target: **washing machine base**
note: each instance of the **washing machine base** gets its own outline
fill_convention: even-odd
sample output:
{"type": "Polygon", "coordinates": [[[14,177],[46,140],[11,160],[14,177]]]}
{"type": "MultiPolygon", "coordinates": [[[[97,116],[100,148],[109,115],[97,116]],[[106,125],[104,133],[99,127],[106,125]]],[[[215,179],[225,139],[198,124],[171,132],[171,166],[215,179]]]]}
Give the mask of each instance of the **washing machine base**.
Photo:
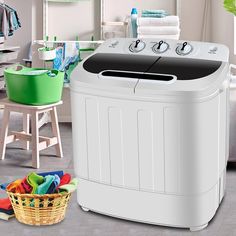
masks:
{"type": "Polygon", "coordinates": [[[90,210],[102,214],[123,219],[144,223],[182,228],[188,228],[192,231],[198,231],[204,229],[215,214],[224,195],[224,180],[225,176],[224,173],[215,186],[214,186],[208,191],[204,193],[189,196],[160,193],[154,193],[128,189],[120,187],[116,187],[104,184],[94,182],[82,179],[79,179],[78,202],[84,211],[88,211],[90,210]]]}

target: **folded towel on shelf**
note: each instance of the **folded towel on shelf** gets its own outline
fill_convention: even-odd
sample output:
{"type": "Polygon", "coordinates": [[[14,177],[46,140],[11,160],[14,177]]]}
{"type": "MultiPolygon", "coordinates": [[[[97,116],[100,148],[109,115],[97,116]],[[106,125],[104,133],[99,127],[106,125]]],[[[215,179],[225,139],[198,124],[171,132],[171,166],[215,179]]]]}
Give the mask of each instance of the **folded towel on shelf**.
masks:
{"type": "Polygon", "coordinates": [[[10,215],[0,212],[0,219],[7,221],[11,218],[13,218],[15,215],[14,214],[10,215]]]}
{"type": "Polygon", "coordinates": [[[169,26],[142,26],[138,27],[138,34],[139,34],[146,35],[144,34],[151,35],[176,35],[180,33],[180,31],[179,27],[169,26]]]}
{"type": "Polygon", "coordinates": [[[148,17],[149,18],[162,18],[167,16],[168,15],[158,14],[142,14],[143,19],[144,18],[148,17]]]}
{"type": "Polygon", "coordinates": [[[159,18],[165,17],[169,15],[166,11],[162,10],[143,10],[142,13],[142,17],[146,17],[159,18]]]}
{"type": "Polygon", "coordinates": [[[139,17],[137,20],[137,25],[140,26],[175,26],[179,27],[179,17],[177,16],[165,16],[167,17],[159,18],[143,17],[139,17]]]}
{"type": "Polygon", "coordinates": [[[142,14],[168,14],[165,10],[161,9],[145,9],[147,10],[142,10],[142,14]]]}
{"type": "Polygon", "coordinates": [[[138,38],[141,39],[149,38],[152,39],[171,39],[178,40],[180,36],[180,34],[172,35],[146,35],[138,34],[138,38]]]}

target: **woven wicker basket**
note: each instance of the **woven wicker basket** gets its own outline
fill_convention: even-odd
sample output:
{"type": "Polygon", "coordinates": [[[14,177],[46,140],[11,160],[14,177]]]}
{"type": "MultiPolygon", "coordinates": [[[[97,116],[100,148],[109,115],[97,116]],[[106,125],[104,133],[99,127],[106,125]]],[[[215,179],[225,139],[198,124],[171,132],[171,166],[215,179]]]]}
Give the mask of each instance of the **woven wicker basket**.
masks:
{"type": "Polygon", "coordinates": [[[64,219],[67,206],[71,196],[71,193],[65,194],[47,194],[43,195],[29,194],[22,194],[7,192],[12,204],[17,220],[22,223],[30,225],[50,225],[55,224],[60,222],[64,219]]]}

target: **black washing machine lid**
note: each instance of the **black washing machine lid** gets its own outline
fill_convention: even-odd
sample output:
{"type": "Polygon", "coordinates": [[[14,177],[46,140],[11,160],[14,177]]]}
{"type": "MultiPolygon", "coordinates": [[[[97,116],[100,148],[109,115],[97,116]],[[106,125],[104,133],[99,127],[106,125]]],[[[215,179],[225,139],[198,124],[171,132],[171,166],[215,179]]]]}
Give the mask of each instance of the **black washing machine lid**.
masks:
{"type": "Polygon", "coordinates": [[[183,58],[161,57],[154,56],[136,55],[119,54],[101,53],[97,53],[86,60],[83,65],[84,69],[89,72],[93,73],[98,74],[102,73],[103,76],[114,77],[119,77],[139,79],[156,80],[162,80],[167,81],[173,79],[168,76],[160,76],[163,75],[175,75],[177,78],[177,80],[192,80],[197,79],[208,76],[217,71],[221,67],[222,62],[218,61],[183,58]]]}
{"type": "Polygon", "coordinates": [[[129,55],[125,54],[119,54],[101,53],[97,53],[86,60],[83,65],[84,69],[89,72],[98,74],[102,72],[103,71],[107,71],[111,70],[120,71],[143,72],[141,73],[148,71],[151,66],[160,58],[156,56],[129,55]]]}
{"type": "Polygon", "coordinates": [[[197,79],[211,75],[219,69],[222,63],[221,61],[204,60],[200,59],[180,58],[174,58],[162,57],[150,68],[148,72],[151,73],[159,73],[164,74],[166,73],[175,75],[177,78],[177,80],[192,80],[197,79]]]}

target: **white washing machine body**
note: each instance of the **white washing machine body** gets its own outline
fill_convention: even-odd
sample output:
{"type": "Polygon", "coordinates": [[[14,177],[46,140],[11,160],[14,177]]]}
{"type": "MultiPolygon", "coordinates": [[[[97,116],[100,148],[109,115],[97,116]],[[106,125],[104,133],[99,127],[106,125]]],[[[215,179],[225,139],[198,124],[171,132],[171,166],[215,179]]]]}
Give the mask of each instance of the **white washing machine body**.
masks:
{"type": "Polygon", "coordinates": [[[74,165],[76,175],[79,179],[78,194],[78,203],[85,209],[120,218],[146,223],[188,228],[192,230],[198,230],[205,227],[215,214],[225,193],[225,178],[229,141],[229,67],[228,63],[229,53],[228,48],[223,45],[199,42],[187,42],[172,40],[157,41],[153,39],[142,41],[131,39],[114,39],[105,42],[93,54],[77,67],[72,75],[71,87],[74,165]]]}

